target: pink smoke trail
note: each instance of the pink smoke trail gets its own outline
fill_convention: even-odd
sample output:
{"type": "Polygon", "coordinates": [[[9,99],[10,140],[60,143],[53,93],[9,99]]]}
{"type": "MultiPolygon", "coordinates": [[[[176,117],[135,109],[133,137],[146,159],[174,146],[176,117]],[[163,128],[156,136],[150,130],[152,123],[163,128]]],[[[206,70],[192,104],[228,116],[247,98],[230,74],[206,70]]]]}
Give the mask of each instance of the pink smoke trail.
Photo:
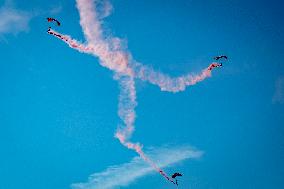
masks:
{"type": "Polygon", "coordinates": [[[136,101],[136,94],[134,78],[132,77],[121,77],[119,80],[120,87],[119,106],[119,111],[118,113],[120,117],[124,122],[126,126],[125,128],[119,128],[115,134],[115,137],[118,138],[121,143],[128,148],[133,150],[137,152],[140,156],[142,158],[147,162],[158,172],[164,177],[171,182],[175,184],[175,182],[161,169],[149,158],[146,156],[142,149],[142,145],[138,143],[133,143],[129,141],[129,139],[134,131],[135,114],[135,108],[137,104],[136,101]]]}
{"type": "Polygon", "coordinates": [[[133,63],[132,67],[134,71],[135,75],[135,77],[141,79],[141,80],[150,82],[152,84],[156,85],[160,87],[162,91],[175,92],[177,92],[185,90],[187,86],[195,85],[197,83],[202,81],[207,78],[211,76],[211,73],[212,69],[210,69],[214,63],[211,64],[206,68],[199,74],[195,75],[191,74],[186,74],[186,75],[173,78],[163,73],[154,71],[152,68],[146,66],[139,63],[133,63]]]}
{"type": "Polygon", "coordinates": [[[120,87],[120,92],[118,110],[118,114],[125,126],[122,126],[117,129],[115,136],[124,146],[135,151],[159,173],[167,180],[175,184],[175,182],[161,169],[150,159],[146,156],[142,149],[142,145],[138,143],[134,143],[130,142],[131,136],[135,129],[134,124],[136,115],[135,112],[135,107],[137,106],[135,84],[135,78],[147,81],[160,87],[164,91],[174,92],[183,91],[188,86],[193,85],[211,76],[211,71],[216,67],[218,67],[218,63],[212,63],[198,75],[187,74],[187,75],[174,78],[162,73],[157,72],[150,68],[132,60],[132,57],[130,53],[122,48],[121,42],[119,38],[104,37],[101,25],[100,17],[94,6],[98,1],[93,0],[76,0],[80,16],[80,22],[86,39],[88,44],[83,44],[67,35],[64,35],[51,29],[47,30],[49,34],[54,36],[66,43],[72,48],[84,53],[90,54],[99,58],[101,65],[115,72],[115,76],[114,79],[118,80],[120,87]]]}
{"type": "Polygon", "coordinates": [[[92,48],[84,45],[78,41],[74,39],[73,39],[68,35],[64,35],[59,33],[54,30],[53,31],[50,27],[47,32],[47,33],[56,37],[60,39],[64,42],[68,44],[69,46],[70,47],[79,51],[79,52],[86,53],[90,54],[92,52],[92,48]]]}
{"type": "Polygon", "coordinates": [[[127,54],[120,50],[110,50],[104,43],[100,45],[101,44],[97,44],[93,45],[91,44],[87,45],[83,44],[67,35],[62,34],[50,28],[47,32],[48,33],[60,39],[66,43],[72,48],[85,53],[95,55],[93,56],[98,57],[102,66],[107,68],[117,73],[124,75],[130,75],[132,74],[132,70],[128,67],[128,54],[127,54]]]}
{"type": "Polygon", "coordinates": [[[88,46],[81,43],[76,40],[72,39],[70,36],[61,34],[51,29],[47,32],[62,40],[68,44],[72,48],[76,49],[81,52],[88,53],[100,58],[102,66],[104,66],[116,72],[126,73],[134,77],[142,80],[147,81],[160,87],[162,91],[177,92],[185,90],[187,86],[194,85],[199,82],[211,76],[212,70],[221,65],[215,62],[212,63],[199,74],[197,75],[188,74],[186,75],[173,78],[167,75],[160,72],[156,72],[151,68],[141,64],[141,63],[134,62],[128,63],[127,57],[131,57],[130,53],[125,53],[122,51],[114,52],[116,51],[107,51],[105,49],[90,45],[88,46]],[[122,65],[118,70],[115,64],[118,62],[123,62],[118,65],[122,65]],[[106,56],[99,56],[100,53],[106,56]],[[100,51],[105,51],[104,54],[100,51]]]}
{"type": "MultiPolygon", "coordinates": [[[[101,53],[99,49],[91,45],[88,46],[83,44],[78,41],[71,38],[70,36],[61,34],[51,29],[49,29],[48,33],[58,38],[64,42],[70,47],[84,53],[91,54],[99,58],[102,65],[116,72],[117,76],[114,78],[119,81],[120,87],[120,91],[118,112],[119,116],[123,121],[126,127],[119,127],[115,135],[122,144],[128,148],[134,150],[160,174],[166,179],[171,182],[175,184],[175,182],[161,169],[150,159],[146,156],[142,149],[142,145],[138,143],[133,143],[129,141],[134,130],[135,114],[135,108],[137,105],[136,99],[135,80],[133,79],[137,78],[148,81],[153,84],[158,85],[162,90],[172,92],[176,92],[180,91],[185,90],[186,86],[195,84],[203,80],[211,75],[211,70],[218,66],[212,66],[218,63],[214,63],[210,64],[208,68],[204,69],[199,75],[193,76],[189,74],[175,78],[171,78],[170,76],[155,71],[141,64],[137,63],[134,65],[137,67],[128,67],[124,68],[122,73],[118,72],[115,66],[110,66],[108,65],[113,64],[112,60],[108,58],[108,54],[117,55],[123,51],[119,51],[119,53],[105,51],[107,52],[101,53]],[[107,56],[98,57],[98,50],[100,54],[104,54],[107,56]],[[128,72],[124,72],[124,70],[129,70],[128,72]]],[[[122,61],[126,61],[125,59],[121,59],[122,61]]],[[[128,63],[124,65],[129,65],[128,63]]],[[[111,56],[112,58],[116,57],[111,56]]]]}

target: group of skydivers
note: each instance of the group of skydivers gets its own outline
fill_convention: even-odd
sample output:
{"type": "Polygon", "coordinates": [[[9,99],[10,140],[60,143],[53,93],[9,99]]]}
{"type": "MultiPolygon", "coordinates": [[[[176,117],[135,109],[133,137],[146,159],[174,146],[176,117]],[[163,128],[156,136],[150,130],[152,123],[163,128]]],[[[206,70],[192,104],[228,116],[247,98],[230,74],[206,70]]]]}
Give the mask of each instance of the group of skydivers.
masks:
{"type": "MultiPolygon", "coordinates": [[[[212,63],[207,69],[211,71],[214,68],[218,67],[222,67],[222,63],[216,62],[214,63],[212,63]]],[[[174,179],[175,179],[175,184],[178,185],[178,183],[176,177],[181,176],[182,176],[182,174],[177,172],[170,176],[174,179]]],[[[54,22],[58,25],[56,26],[60,26],[62,24],[56,19],[48,17],[47,20],[49,22],[54,22]]],[[[218,61],[219,60],[226,59],[227,61],[228,57],[225,55],[222,55],[214,57],[214,60],[218,61]]],[[[56,35],[56,36],[61,38],[61,36],[54,33],[50,31],[51,29],[51,27],[49,27],[47,31],[49,34],[56,35]]]]}
{"type": "MultiPolygon", "coordinates": [[[[210,71],[214,68],[218,67],[222,67],[223,64],[221,63],[219,63],[215,62],[217,63],[213,63],[208,67],[208,71],[209,69],[210,71]]],[[[218,60],[222,59],[226,59],[227,61],[228,57],[225,55],[222,55],[214,57],[214,60],[218,61],[218,60]]]]}

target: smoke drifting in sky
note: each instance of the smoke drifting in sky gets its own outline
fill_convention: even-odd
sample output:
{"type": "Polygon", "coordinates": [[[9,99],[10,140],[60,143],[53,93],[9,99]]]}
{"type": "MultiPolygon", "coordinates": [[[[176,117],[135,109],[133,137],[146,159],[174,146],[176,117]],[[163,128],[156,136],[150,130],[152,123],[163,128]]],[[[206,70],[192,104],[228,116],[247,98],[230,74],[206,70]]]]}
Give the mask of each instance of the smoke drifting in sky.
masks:
{"type": "MultiPolygon", "coordinates": [[[[72,189],[90,189],[94,188],[105,189],[110,189],[119,188],[122,186],[126,186],[130,184],[134,181],[140,178],[149,174],[153,173],[153,168],[146,163],[142,158],[138,156],[133,158],[130,162],[118,165],[108,167],[107,169],[101,172],[95,173],[89,176],[88,181],[84,183],[80,183],[72,184],[72,189]]],[[[177,163],[181,162],[188,159],[196,159],[202,156],[203,152],[195,150],[188,146],[171,146],[173,147],[168,147],[153,149],[146,152],[147,156],[156,162],[160,162],[157,165],[162,168],[172,166],[177,163]]]]}
{"type": "Polygon", "coordinates": [[[145,154],[140,143],[135,143],[130,140],[135,128],[134,124],[136,115],[135,108],[137,105],[136,98],[135,79],[140,79],[160,87],[162,91],[177,92],[185,90],[187,86],[195,85],[197,83],[211,76],[211,72],[217,63],[212,63],[198,74],[186,74],[186,75],[173,78],[165,74],[156,71],[134,60],[130,52],[122,48],[121,40],[115,37],[109,36],[105,36],[101,26],[102,21],[101,19],[106,15],[100,15],[108,12],[109,15],[110,4],[106,3],[105,10],[98,11],[97,6],[99,2],[95,0],[76,0],[80,16],[80,23],[87,42],[83,44],[71,38],[70,36],[61,34],[51,29],[47,32],[50,34],[60,39],[66,43],[72,48],[84,53],[91,54],[99,59],[101,65],[113,71],[114,73],[114,79],[118,81],[120,88],[118,111],[119,116],[124,124],[119,126],[114,136],[126,147],[135,151],[154,169],[170,182],[174,183],[174,180],[170,177],[151,159],[145,154]]]}

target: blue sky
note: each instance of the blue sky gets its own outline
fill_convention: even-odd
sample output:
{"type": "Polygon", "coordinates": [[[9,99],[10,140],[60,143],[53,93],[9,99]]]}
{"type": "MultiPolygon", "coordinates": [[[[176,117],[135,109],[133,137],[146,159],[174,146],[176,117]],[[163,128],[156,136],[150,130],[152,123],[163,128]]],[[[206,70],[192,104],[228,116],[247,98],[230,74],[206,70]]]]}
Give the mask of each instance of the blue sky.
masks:
{"type": "MultiPolygon", "coordinates": [[[[123,38],[135,60],[173,76],[193,72],[198,72],[207,66],[215,55],[226,54],[229,58],[222,68],[214,70],[212,77],[182,92],[174,94],[160,91],[158,87],[142,81],[136,81],[138,107],[137,112],[136,128],[132,140],[142,142],[144,147],[157,149],[164,147],[177,149],[181,146],[190,146],[203,153],[200,157],[183,161],[165,169],[169,173],[180,171],[184,175],[180,180],[180,188],[204,189],[267,188],[284,188],[284,70],[283,3],[274,0],[266,1],[223,0],[219,1],[145,1],[115,0],[112,3],[114,9],[111,15],[104,20],[104,28],[107,34],[123,38]]],[[[58,18],[63,24],[57,30],[84,42],[84,37],[79,22],[79,15],[74,1],[41,1],[31,0],[27,2],[17,0],[9,1],[0,0],[0,15],[2,15],[0,34],[1,67],[0,72],[0,188],[59,189],[71,188],[72,183],[86,182],[91,174],[104,172],[109,166],[122,165],[133,160],[136,154],[122,146],[113,136],[119,121],[117,114],[118,94],[118,84],[113,78],[112,72],[100,66],[95,57],[77,52],[58,40],[46,34],[48,24],[44,18],[51,16],[58,18]]],[[[151,173],[133,181],[123,188],[175,188],[156,173],[151,173]]]]}

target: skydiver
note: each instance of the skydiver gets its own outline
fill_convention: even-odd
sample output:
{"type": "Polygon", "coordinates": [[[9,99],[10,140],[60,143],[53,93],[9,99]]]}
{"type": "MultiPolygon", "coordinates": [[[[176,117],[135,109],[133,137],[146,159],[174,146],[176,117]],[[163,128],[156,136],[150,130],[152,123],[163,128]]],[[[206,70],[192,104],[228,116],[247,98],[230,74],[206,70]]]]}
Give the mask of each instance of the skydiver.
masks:
{"type": "Polygon", "coordinates": [[[176,178],[177,176],[181,176],[183,175],[179,173],[175,173],[171,176],[174,180],[175,179],[176,182],[175,183],[178,187],[178,183],[176,178]]]}
{"type": "Polygon", "coordinates": [[[209,72],[210,71],[214,68],[218,67],[222,67],[222,63],[212,63],[208,68],[209,72]]]}
{"type": "Polygon", "coordinates": [[[183,175],[179,173],[175,173],[170,177],[175,178],[178,176],[182,176],[183,175]]]}
{"type": "Polygon", "coordinates": [[[48,17],[47,20],[49,22],[55,21],[59,27],[61,25],[59,21],[56,19],[48,17]]]}
{"type": "Polygon", "coordinates": [[[227,59],[229,58],[225,55],[222,55],[214,57],[215,60],[218,60],[223,58],[227,59]]]}

